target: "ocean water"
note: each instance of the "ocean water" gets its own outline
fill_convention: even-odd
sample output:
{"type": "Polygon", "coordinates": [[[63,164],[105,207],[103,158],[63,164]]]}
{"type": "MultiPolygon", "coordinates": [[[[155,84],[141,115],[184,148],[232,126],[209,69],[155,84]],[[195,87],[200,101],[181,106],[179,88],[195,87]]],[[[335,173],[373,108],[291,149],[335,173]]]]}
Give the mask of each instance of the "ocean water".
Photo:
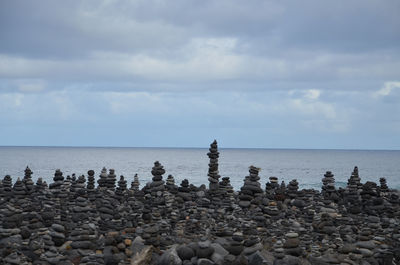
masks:
{"type": "MultiPolygon", "coordinates": [[[[147,182],[151,181],[151,171],[154,161],[159,160],[166,170],[165,179],[170,174],[174,175],[177,185],[185,178],[195,185],[208,184],[207,173],[209,160],[207,156],[208,149],[198,148],[104,148],[82,147],[0,147],[0,177],[3,178],[7,174],[11,175],[14,181],[19,177],[23,178],[25,166],[29,165],[33,172],[33,179],[36,183],[37,178],[41,177],[49,183],[52,182],[55,169],[61,169],[65,176],[75,173],[77,175],[87,174],[88,169],[93,169],[96,173],[96,182],[103,167],[115,169],[117,176],[124,175],[130,185],[135,173],[138,174],[142,186],[147,182]]],[[[248,174],[248,168],[251,164],[262,169],[260,173],[262,188],[271,176],[275,176],[287,183],[293,179],[298,179],[301,188],[311,188],[320,189],[322,176],[328,170],[332,171],[335,176],[337,186],[345,186],[354,166],[358,166],[362,182],[371,181],[379,183],[379,177],[385,177],[390,188],[400,189],[400,151],[332,150],[301,150],[279,149],[220,149],[220,176],[225,177],[230,177],[232,184],[236,190],[242,186],[244,177],[248,174]]]]}

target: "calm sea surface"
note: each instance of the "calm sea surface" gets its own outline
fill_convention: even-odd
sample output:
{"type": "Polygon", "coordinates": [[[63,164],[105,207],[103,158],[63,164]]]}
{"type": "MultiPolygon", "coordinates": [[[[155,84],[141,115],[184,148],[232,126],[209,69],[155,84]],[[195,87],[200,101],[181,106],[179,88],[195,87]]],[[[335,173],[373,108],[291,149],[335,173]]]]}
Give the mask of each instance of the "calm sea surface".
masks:
{"type": "MultiPolygon", "coordinates": [[[[207,149],[193,148],[108,148],[74,147],[0,147],[0,175],[1,179],[7,174],[11,175],[14,181],[19,177],[23,177],[25,168],[28,164],[33,172],[33,179],[36,183],[37,178],[41,177],[48,182],[52,182],[54,171],[58,168],[62,170],[65,176],[75,173],[77,175],[87,174],[88,169],[96,170],[96,181],[103,166],[107,168],[114,168],[117,175],[124,175],[129,184],[133,179],[134,173],[138,173],[142,186],[151,179],[151,171],[154,161],[159,160],[166,170],[165,179],[168,174],[174,175],[177,185],[185,178],[195,185],[208,184],[207,175],[208,164],[207,149]]],[[[362,182],[371,181],[379,182],[379,177],[386,177],[390,188],[400,188],[400,151],[319,150],[260,149],[220,149],[220,175],[230,177],[231,182],[235,189],[239,189],[242,185],[244,177],[248,174],[248,166],[253,165],[261,168],[261,181],[263,189],[269,176],[275,176],[287,183],[293,179],[298,179],[301,188],[320,188],[322,175],[329,169],[335,175],[337,186],[344,186],[354,167],[358,166],[362,182]]]]}

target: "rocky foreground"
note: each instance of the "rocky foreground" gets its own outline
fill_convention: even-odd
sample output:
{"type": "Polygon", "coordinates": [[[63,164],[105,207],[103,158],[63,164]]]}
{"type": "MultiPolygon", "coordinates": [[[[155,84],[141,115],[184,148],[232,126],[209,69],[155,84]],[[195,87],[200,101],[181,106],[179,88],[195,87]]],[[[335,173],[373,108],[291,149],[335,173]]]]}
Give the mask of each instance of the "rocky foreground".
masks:
{"type": "Polygon", "coordinates": [[[204,185],[197,187],[185,180],[178,186],[171,175],[163,180],[165,171],[159,162],[155,162],[152,171],[153,179],[141,189],[136,175],[129,189],[122,175],[116,188],[117,178],[112,168],[108,172],[104,167],[95,187],[95,171],[89,170],[87,176],[64,176],[60,170],[55,171],[54,182],[48,185],[39,178],[35,185],[32,179],[32,172],[27,166],[24,178],[13,183],[11,176],[5,176],[0,185],[0,264],[195,264],[199,265],[218,264],[363,264],[400,264],[400,208],[399,191],[388,189],[385,179],[381,178],[379,185],[372,182],[361,183],[356,166],[350,177],[346,188],[335,189],[334,175],[329,171],[322,177],[322,190],[299,190],[297,180],[279,184],[277,178],[271,177],[265,188],[261,188],[258,168],[251,166],[240,191],[234,191],[227,176],[221,179],[218,170],[218,149],[215,141],[210,145],[209,159],[209,189],[204,185]]]}

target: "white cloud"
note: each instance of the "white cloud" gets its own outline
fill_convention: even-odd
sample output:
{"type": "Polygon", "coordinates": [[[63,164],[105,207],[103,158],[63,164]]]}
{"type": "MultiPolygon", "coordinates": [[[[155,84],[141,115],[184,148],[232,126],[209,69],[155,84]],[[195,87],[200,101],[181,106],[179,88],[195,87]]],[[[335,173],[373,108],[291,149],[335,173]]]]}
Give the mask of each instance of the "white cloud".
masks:
{"type": "Polygon", "coordinates": [[[392,81],[390,82],[385,82],[382,88],[377,91],[373,94],[375,98],[376,97],[385,97],[390,95],[394,89],[400,88],[400,82],[398,81],[392,81]]]}
{"type": "Polygon", "coordinates": [[[311,100],[316,100],[320,97],[321,93],[321,91],[317,89],[310,89],[306,91],[305,97],[311,100]]]}

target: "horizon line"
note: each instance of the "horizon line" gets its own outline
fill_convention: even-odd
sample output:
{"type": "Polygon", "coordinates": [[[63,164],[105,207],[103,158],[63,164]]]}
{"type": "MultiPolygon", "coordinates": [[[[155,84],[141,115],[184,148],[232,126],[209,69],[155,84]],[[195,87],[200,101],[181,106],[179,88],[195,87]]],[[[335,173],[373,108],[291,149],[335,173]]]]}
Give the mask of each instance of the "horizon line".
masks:
{"type": "MultiPolygon", "coordinates": [[[[73,145],[0,145],[0,148],[14,147],[19,148],[29,147],[32,148],[125,148],[158,149],[207,149],[210,147],[181,146],[183,147],[175,146],[89,146],[91,145],[86,146],[82,145],[83,146],[73,145]]],[[[224,147],[218,146],[218,149],[222,150],[225,149],[235,149],[268,150],[315,150],[350,151],[400,151],[399,149],[375,149],[371,148],[361,149],[357,148],[353,149],[349,148],[313,148],[279,147],[224,147]]]]}

